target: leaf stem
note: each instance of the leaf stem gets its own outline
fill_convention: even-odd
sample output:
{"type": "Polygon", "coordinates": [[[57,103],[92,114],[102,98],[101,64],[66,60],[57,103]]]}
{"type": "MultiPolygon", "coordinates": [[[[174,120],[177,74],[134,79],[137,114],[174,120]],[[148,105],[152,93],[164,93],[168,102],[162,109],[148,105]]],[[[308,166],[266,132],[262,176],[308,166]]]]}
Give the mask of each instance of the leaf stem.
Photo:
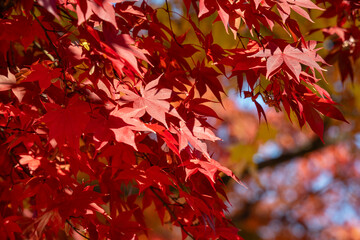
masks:
{"type": "Polygon", "coordinates": [[[242,38],[240,34],[238,32],[237,35],[239,39],[239,41],[244,49],[246,49],[244,43],[243,43],[241,38],[242,38]]]}
{"type": "Polygon", "coordinates": [[[73,230],[81,236],[86,239],[90,239],[90,238],[81,233],[78,228],[77,228],[73,225],[72,224],[68,219],[66,219],[66,223],[68,223],[73,230]]]}
{"type": "Polygon", "coordinates": [[[261,40],[262,39],[266,39],[255,29],[257,28],[253,28],[255,32],[256,33],[259,40],[259,42],[263,48],[264,50],[265,48],[261,40]]]}

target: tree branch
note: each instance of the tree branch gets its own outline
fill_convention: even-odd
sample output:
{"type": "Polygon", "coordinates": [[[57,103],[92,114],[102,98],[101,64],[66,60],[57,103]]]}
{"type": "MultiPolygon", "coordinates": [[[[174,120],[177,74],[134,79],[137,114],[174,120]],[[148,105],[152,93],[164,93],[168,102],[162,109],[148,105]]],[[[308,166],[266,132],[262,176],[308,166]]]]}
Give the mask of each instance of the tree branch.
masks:
{"type": "Polygon", "coordinates": [[[310,143],[300,148],[296,151],[288,152],[281,155],[279,157],[267,159],[257,164],[257,169],[262,169],[268,167],[274,167],[280,164],[291,160],[297,157],[300,157],[306,154],[323,148],[329,145],[322,143],[322,141],[318,138],[316,138],[310,143]]]}
{"type": "MultiPolygon", "coordinates": [[[[324,144],[319,138],[315,138],[308,144],[302,147],[298,147],[295,151],[292,151],[284,153],[278,157],[274,158],[265,159],[261,161],[261,162],[257,164],[257,169],[260,170],[269,167],[275,167],[279,165],[280,164],[293,160],[294,158],[303,156],[308,153],[315,151],[316,151],[330,145],[331,143],[324,144]]],[[[226,175],[221,177],[225,185],[230,181],[231,177],[230,177],[226,175]]],[[[248,176],[250,174],[248,170],[246,170],[242,173],[242,177],[248,176]]]]}

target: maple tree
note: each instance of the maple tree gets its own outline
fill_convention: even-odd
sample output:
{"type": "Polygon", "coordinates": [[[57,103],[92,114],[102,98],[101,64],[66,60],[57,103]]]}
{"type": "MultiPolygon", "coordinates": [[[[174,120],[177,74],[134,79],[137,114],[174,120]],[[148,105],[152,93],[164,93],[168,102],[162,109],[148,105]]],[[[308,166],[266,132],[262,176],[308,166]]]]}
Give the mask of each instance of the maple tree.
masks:
{"type": "Polygon", "coordinates": [[[324,131],[323,116],[346,121],[327,91],[320,85],[327,62],[318,54],[317,42],[304,35],[292,12],[296,13],[309,22],[314,22],[308,11],[323,11],[322,18],[338,17],[337,26],[317,30],[333,37],[338,36],[333,49],[325,60],[330,61],[340,55],[348,61],[339,64],[343,80],[354,75],[350,62],[358,59],[358,31],[354,30],[359,4],[346,1],[275,0],[203,1],[181,1],[184,11],[171,11],[168,2],[157,8],[145,1],[99,0],[19,0],[2,2],[0,6],[0,99],[1,182],[0,202],[1,218],[0,237],[5,238],[65,238],[69,236],[91,239],[134,239],[151,234],[146,217],[146,209],[154,209],[163,224],[169,223],[180,228],[183,238],[202,239],[240,239],[237,229],[225,215],[227,198],[222,177],[223,173],[240,183],[233,172],[215,160],[206,143],[220,141],[210,123],[210,119],[219,119],[218,115],[209,105],[215,101],[222,105],[225,91],[222,82],[236,82],[239,92],[254,102],[260,119],[267,116],[258,99],[262,98],[268,106],[284,110],[289,118],[294,114],[301,127],[307,123],[322,140],[324,131]],[[212,30],[205,30],[203,24],[221,21],[225,30],[237,44],[226,49],[217,43],[212,30]],[[172,23],[175,16],[186,24],[186,30],[176,34],[172,23]],[[290,38],[276,38],[274,27],[290,35],[290,38]],[[161,12],[169,18],[166,22],[161,19],[161,12]]]}

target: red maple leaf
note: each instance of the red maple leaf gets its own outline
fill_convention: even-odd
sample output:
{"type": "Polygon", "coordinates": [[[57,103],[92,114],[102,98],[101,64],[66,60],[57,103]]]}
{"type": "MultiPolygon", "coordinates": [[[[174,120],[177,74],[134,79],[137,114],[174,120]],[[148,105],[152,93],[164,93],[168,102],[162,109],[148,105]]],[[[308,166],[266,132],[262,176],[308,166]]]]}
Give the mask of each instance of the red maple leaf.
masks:
{"type": "Polygon", "coordinates": [[[38,4],[42,6],[46,9],[47,9],[48,12],[52,14],[58,19],[59,19],[59,14],[58,16],[56,7],[57,1],[55,0],[37,0],[38,4]]]}
{"type": "Polygon", "coordinates": [[[50,140],[54,139],[59,147],[66,143],[67,143],[74,147],[74,149],[77,149],[79,145],[79,139],[81,135],[84,131],[87,124],[90,119],[88,112],[90,112],[89,104],[81,100],[78,96],[73,96],[70,100],[67,106],[64,108],[56,104],[50,103],[45,103],[45,106],[48,112],[44,116],[42,119],[45,123],[49,130],[49,136],[50,140]]]}
{"type": "Polygon", "coordinates": [[[158,83],[161,76],[156,79],[148,83],[145,87],[141,86],[140,91],[141,96],[129,90],[125,89],[121,90],[127,94],[121,98],[125,100],[133,102],[133,107],[137,109],[142,109],[139,111],[139,115],[143,115],[146,112],[152,117],[160,122],[165,126],[168,127],[165,116],[166,116],[166,113],[170,114],[181,119],[176,110],[172,108],[169,102],[165,100],[170,98],[172,91],[169,89],[162,89],[158,90],[156,87],[158,83]]]}
{"type": "Polygon", "coordinates": [[[283,63],[287,67],[292,75],[299,81],[299,77],[301,72],[301,64],[317,69],[320,73],[323,69],[317,64],[316,60],[318,60],[312,52],[313,51],[308,51],[304,52],[297,48],[290,46],[292,45],[287,45],[283,51],[278,47],[273,53],[268,49],[259,52],[249,57],[267,57],[266,68],[267,69],[266,76],[267,78],[271,77],[275,71],[279,70],[283,63]]]}
{"type": "Polygon", "coordinates": [[[137,117],[139,113],[144,110],[140,108],[119,108],[117,107],[110,113],[109,118],[109,126],[111,130],[115,135],[116,142],[122,142],[134,147],[135,151],[137,148],[135,141],[135,136],[134,132],[141,131],[153,131],[144,125],[145,124],[137,117]],[[123,124],[118,120],[122,120],[125,124],[123,124]]]}
{"type": "Polygon", "coordinates": [[[118,142],[127,144],[138,150],[135,142],[135,132],[140,131],[152,131],[151,129],[147,128],[143,122],[138,118],[140,117],[139,113],[143,109],[137,109],[126,107],[122,107],[116,106],[109,114],[108,119],[102,114],[100,112],[93,115],[87,127],[87,132],[94,133],[95,141],[101,143],[100,147],[114,138],[118,142]]]}
{"type": "Polygon", "coordinates": [[[104,24],[103,28],[105,40],[104,42],[100,42],[102,45],[109,58],[113,63],[115,69],[117,69],[119,73],[123,73],[123,68],[126,66],[130,67],[130,69],[135,70],[141,76],[141,71],[139,70],[138,65],[137,58],[143,60],[147,62],[151,65],[144,54],[146,51],[140,49],[135,46],[135,42],[130,35],[126,34],[117,34],[118,30],[109,24],[104,24]]]}
{"type": "Polygon", "coordinates": [[[314,4],[311,0],[278,0],[276,1],[278,8],[278,10],[282,19],[284,23],[288,19],[290,15],[291,9],[310,21],[313,22],[309,15],[302,7],[308,9],[312,9],[323,10],[323,9],[314,4]]]}
{"type": "Polygon", "coordinates": [[[99,2],[101,1],[93,0],[79,0],[78,6],[77,4],[76,12],[78,16],[78,25],[80,25],[85,21],[87,20],[94,14],[101,19],[114,25],[115,28],[117,28],[114,9],[111,3],[114,3],[118,1],[111,0],[113,1],[106,0],[99,2]]]}
{"type": "Polygon", "coordinates": [[[219,171],[224,173],[235,180],[236,182],[240,183],[238,179],[231,170],[223,166],[218,162],[210,158],[206,159],[208,160],[192,159],[187,162],[182,163],[181,166],[185,166],[186,174],[186,179],[187,179],[192,175],[199,171],[200,172],[206,176],[213,183],[215,183],[216,179],[216,173],[219,171]]]}
{"type": "Polygon", "coordinates": [[[160,125],[156,124],[147,124],[146,126],[150,128],[158,134],[164,141],[167,145],[176,155],[180,157],[179,151],[177,147],[178,143],[172,134],[164,127],[160,125]]]}
{"type": "Polygon", "coordinates": [[[27,155],[23,154],[25,155],[18,155],[22,158],[19,159],[19,163],[22,165],[28,165],[29,169],[32,171],[36,170],[39,167],[40,163],[41,157],[37,156],[38,157],[35,157],[31,155],[27,155]]]}
{"type": "Polygon", "coordinates": [[[320,138],[323,142],[324,123],[323,120],[318,112],[310,105],[304,102],[303,103],[303,114],[306,120],[311,128],[320,138]]]}
{"type": "MultiPolygon", "coordinates": [[[[194,135],[190,129],[188,127],[184,121],[180,121],[180,127],[178,128],[172,128],[173,132],[176,132],[178,136],[179,140],[179,149],[180,151],[186,148],[188,146],[189,142],[191,146],[201,152],[206,158],[210,158],[210,157],[207,151],[207,144],[201,141],[196,137],[194,135]]],[[[205,137],[199,133],[198,136],[199,134],[201,137],[205,137]]],[[[197,130],[200,131],[200,129],[197,130]]]]}
{"type": "Polygon", "coordinates": [[[4,91],[8,90],[12,88],[12,86],[16,84],[16,79],[14,74],[12,74],[7,68],[7,75],[4,75],[0,74],[0,91],[4,91]]]}
{"type": "Polygon", "coordinates": [[[193,128],[193,132],[194,136],[195,136],[200,139],[213,141],[222,140],[216,136],[208,127],[201,126],[201,122],[196,119],[195,120],[194,126],[193,128]]]}
{"type": "Polygon", "coordinates": [[[31,73],[21,82],[33,82],[38,81],[38,82],[42,92],[43,91],[49,87],[52,83],[52,80],[60,77],[62,69],[61,68],[57,68],[53,69],[50,67],[45,66],[50,63],[52,62],[45,62],[41,63],[35,62],[31,67],[31,73]]]}

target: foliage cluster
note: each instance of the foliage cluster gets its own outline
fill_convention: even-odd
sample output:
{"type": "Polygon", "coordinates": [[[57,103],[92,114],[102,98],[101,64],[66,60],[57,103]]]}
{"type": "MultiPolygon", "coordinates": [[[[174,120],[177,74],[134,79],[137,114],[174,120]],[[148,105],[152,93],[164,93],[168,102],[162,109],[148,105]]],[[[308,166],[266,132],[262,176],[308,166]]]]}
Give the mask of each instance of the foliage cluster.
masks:
{"type": "Polygon", "coordinates": [[[284,111],[292,119],[296,118],[301,126],[307,123],[321,139],[324,132],[323,116],[346,121],[328,92],[319,85],[326,62],[317,53],[317,41],[305,39],[293,12],[312,23],[309,10],[324,11],[321,16],[325,18],[337,17],[337,26],[318,30],[336,39],[329,61],[339,55],[344,60],[340,65],[342,79],[354,76],[350,62],[359,58],[359,31],[355,25],[355,14],[360,6],[355,2],[337,0],[333,1],[287,0],[240,0],[236,1],[194,0],[181,1],[185,10],[183,14],[171,11],[167,0],[164,8],[153,8],[147,1],[97,0],[20,0],[2,2],[0,8],[0,177],[0,237],[14,239],[22,237],[49,238],[65,238],[69,235],[93,239],[136,239],[149,233],[145,211],[155,209],[161,222],[180,227],[183,238],[204,239],[240,239],[238,231],[224,215],[227,208],[222,173],[239,181],[230,170],[213,159],[206,143],[220,140],[214,133],[208,119],[219,118],[216,112],[207,105],[216,101],[221,105],[224,92],[222,79],[236,82],[239,92],[254,102],[260,118],[266,118],[264,110],[258,102],[260,96],[268,106],[284,111]],[[235,46],[226,50],[215,42],[212,30],[204,30],[203,25],[210,20],[222,22],[227,32],[239,43],[235,46]],[[174,33],[172,20],[175,16],[189,28],[181,35],[174,33]],[[278,26],[291,38],[276,38],[273,32],[278,26]],[[159,19],[159,12],[165,12],[169,18],[166,22],[159,19]],[[240,34],[246,28],[247,35],[240,34]]]}

